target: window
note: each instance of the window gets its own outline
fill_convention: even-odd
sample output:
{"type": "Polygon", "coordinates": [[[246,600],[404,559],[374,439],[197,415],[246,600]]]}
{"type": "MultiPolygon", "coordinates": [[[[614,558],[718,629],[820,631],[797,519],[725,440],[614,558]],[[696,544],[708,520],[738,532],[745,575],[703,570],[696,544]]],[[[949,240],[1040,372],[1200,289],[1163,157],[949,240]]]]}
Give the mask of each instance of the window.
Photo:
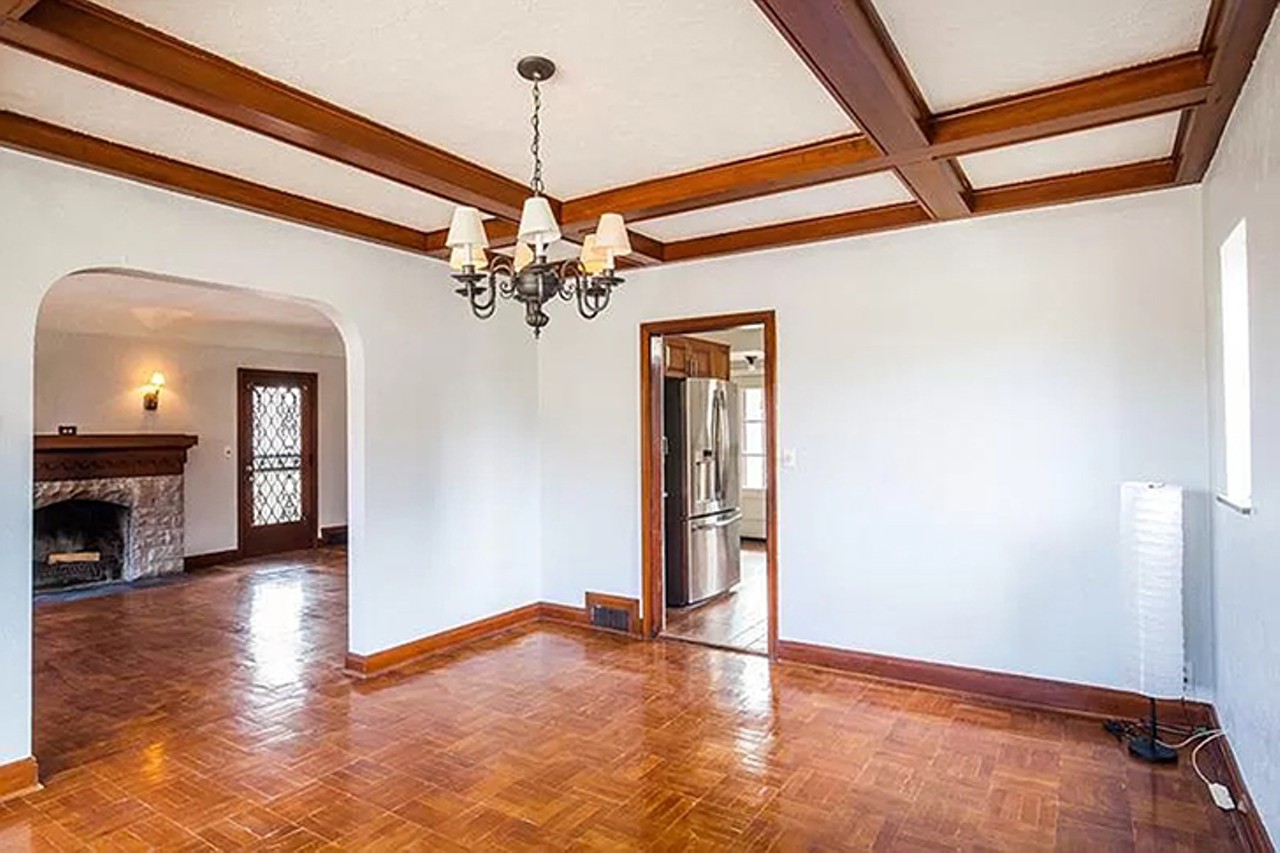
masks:
{"type": "Polygon", "coordinates": [[[764,388],[742,388],[741,392],[743,417],[742,464],[742,485],[744,489],[764,490],[766,486],[766,458],[764,388]]]}
{"type": "Polygon", "coordinates": [[[1249,312],[1249,285],[1246,227],[1243,219],[1233,230],[1222,245],[1220,251],[1225,469],[1226,478],[1224,502],[1241,511],[1248,512],[1251,506],[1252,487],[1249,312]]]}

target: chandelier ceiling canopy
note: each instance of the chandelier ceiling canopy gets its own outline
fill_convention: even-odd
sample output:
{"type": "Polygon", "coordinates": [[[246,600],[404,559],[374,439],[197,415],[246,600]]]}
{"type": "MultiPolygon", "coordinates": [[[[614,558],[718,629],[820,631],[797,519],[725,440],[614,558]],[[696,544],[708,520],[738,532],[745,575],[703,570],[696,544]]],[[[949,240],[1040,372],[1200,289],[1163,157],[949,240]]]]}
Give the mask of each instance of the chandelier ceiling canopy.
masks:
{"type": "Polygon", "coordinates": [[[624,281],[616,275],[616,259],[632,252],[624,217],[616,213],[602,213],[594,232],[583,236],[580,257],[562,262],[548,261],[548,248],[563,238],[560,227],[544,191],[540,145],[541,84],[555,74],[555,63],[544,57],[532,56],[521,59],[516,68],[520,76],[531,83],[533,106],[531,122],[533,166],[529,197],[523,204],[514,257],[488,256],[489,241],[479,209],[467,206],[456,207],[446,241],[451,253],[452,277],[461,284],[455,292],[467,299],[475,316],[485,320],[494,314],[497,296],[520,302],[525,306],[525,320],[537,338],[550,319],[543,307],[555,298],[576,302],[579,313],[586,319],[594,319],[607,307],[613,289],[624,281]]]}

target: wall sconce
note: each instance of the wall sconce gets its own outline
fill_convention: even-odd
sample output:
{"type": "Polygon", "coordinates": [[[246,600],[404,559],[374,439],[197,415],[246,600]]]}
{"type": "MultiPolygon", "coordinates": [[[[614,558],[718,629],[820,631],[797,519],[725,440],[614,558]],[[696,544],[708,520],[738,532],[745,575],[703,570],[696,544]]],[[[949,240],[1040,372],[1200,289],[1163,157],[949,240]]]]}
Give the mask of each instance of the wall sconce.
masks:
{"type": "Polygon", "coordinates": [[[144,410],[153,411],[158,409],[160,393],[165,384],[165,378],[162,372],[156,371],[152,375],[148,384],[144,390],[143,402],[144,410]]]}

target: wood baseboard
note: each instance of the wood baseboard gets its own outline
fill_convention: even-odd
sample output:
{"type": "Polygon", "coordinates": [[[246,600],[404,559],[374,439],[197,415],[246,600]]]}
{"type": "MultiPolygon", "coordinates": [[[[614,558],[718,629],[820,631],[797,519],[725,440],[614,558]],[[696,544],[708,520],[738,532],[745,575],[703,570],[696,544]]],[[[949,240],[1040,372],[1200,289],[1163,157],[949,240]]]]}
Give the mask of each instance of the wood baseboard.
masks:
{"type": "MultiPolygon", "coordinates": [[[[1208,758],[1207,766],[1202,763],[1202,767],[1210,777],[1227,785],[1236,801],[1237,809],[1232,812],[1236,830],[1246,850],[1252,853],[1272,853],[1276,850],[1250,796],[1227,735],[1208,744],[1202,753],[1208,758]]],[[[1210,707],[1210,725],[1217,730],[1222,728],[1215,708],[1210,707]]]]}
{"type": "MultiPolygon", "coordinates": [[[[881,655],[788,640],[778,642],[778,661],[831,669],[881,680],[966,694],[1007,704],[1101,718],[1137,719],[1147,715],[1150,701],[1139,694],[1115,689],[881,655]]],[[[1194,701],[1160,700],[1159,713],[1169,719],[1192,724],[1211,724],[1212,706],[1194,701]]]]}
{"type": "Polygon", "coordinates": [[[346,545],[348,542],[348,524],[325,526],[320,529],[318,543],[323,546],[331,546],[346,545]]]}
{"type": "MultiPolygon", "coordinates": [[[[458,646],[530,623],[544,622],[583,627],[623,636],[641,637],[636,619],[632,620],[633,631],[629,635],[591,625],[587,608],[547,602],[536,602],[369,655],[360,655],[348,651],[345,661],[345,671],[361,679],[379,675],[425,657],[446,651],[458,646]]],[[[638,616],[639,602],[635,599],[588,593],[588,601],[602,602],[633,609],[638,616]]]]}
{"type": "Polygon", "coordinates": [[[184,556],[184,571],[198,570],[228,563],[234,562],[240,559],[241,555],[238,549],[230,549],[222,551],[184,556]]]}
{"type": "Polygon", "coordinates": [[[538,620],[542,612],[542,603],[534,603],[497,614],[397,646],[367,655],[361,655],[349,652],[346,657],[345,669],[350,673],[362,678],[378,675],[416,660],[441,651],[538,620]]]}
{"type": "Polygon", "coordinates": [[[540,602],[539,620],[543,621],[580,626],[589,626],[589,618],[585,608],[575,607],[568,605],[546,602],[540,602]]]}
{"type": "Polygon", "coordinates": [[[0,765],[0,801],[24,795],[40,789],[37,761],[30,756],[16,761],[0,765]]]}

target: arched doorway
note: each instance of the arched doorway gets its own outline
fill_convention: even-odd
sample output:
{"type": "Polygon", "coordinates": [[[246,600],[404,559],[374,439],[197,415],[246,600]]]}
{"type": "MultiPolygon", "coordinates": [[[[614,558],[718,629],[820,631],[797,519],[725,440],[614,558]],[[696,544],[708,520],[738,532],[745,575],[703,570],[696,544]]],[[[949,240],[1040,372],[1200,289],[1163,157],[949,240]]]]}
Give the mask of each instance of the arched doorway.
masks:
{"type": "Polygon", "coordinates": [[[302,693],[319,671],[335,670],[347,649],[347,360],[343,335],[321,306],[251,291],[113,270],[98,270],[71,275],[52,285],[41,304],[35,336],[33,416],[36,436],[33,495],[33,741],[43,776],[116,755],[127,764],[168,751],[198,751],[266,721],[302,693]],[[287,528],[295,533],[270,548],[252,534],[287,528]]]}

